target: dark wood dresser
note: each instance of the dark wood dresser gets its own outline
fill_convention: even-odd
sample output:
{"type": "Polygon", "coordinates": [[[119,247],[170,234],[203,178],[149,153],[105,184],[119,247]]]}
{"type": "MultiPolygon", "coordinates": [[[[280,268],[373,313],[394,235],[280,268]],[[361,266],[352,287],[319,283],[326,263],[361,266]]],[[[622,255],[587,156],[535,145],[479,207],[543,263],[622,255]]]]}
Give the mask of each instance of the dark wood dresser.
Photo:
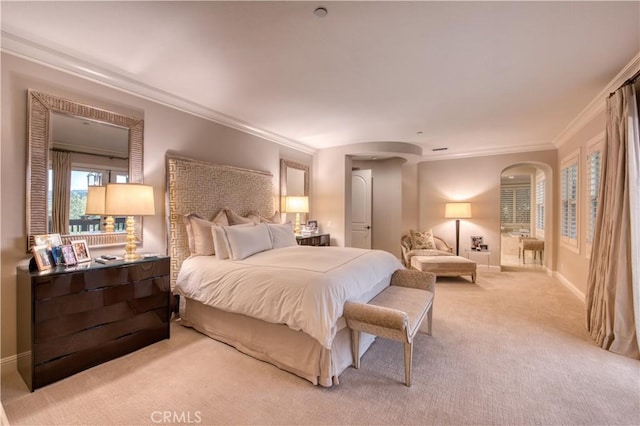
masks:
{"type": "Polygon", "coordinates": [[[31,391],[86,369],[170,337],[170,257],[161,256],[132,262],[116,261],[106,264],[92,262],[70,267],[61,267],[41,272],[30,272],[26,266],[17,268],[18,356],[18,369],[31,391]]]}

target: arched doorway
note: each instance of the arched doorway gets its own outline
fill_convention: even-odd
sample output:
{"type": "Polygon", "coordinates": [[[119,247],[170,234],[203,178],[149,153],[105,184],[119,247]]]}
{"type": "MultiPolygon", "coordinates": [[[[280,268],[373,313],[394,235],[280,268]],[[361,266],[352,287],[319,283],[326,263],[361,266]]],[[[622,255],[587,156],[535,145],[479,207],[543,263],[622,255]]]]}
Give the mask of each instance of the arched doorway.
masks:
{"type": "Polygon", "coordinates": [[[500,229],[501,242],[500,263],[502,270],[532,270],[547,271],[551,269],[552,254],[553,218],[553,179],[551,167],[547,164],[531,162],[513,164],[503,169],[500,175],[501,182],[500,229]],[[535,247],[544,249],[542,251],[528,250],[535,247]]]}

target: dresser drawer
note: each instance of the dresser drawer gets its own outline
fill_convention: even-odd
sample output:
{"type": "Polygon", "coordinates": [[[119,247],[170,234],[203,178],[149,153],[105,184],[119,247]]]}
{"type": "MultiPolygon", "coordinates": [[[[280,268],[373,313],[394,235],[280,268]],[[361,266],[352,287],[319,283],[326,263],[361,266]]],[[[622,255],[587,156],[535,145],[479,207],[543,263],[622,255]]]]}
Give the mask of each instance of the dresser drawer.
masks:
{"type": "Polygon", "coordinates": [[[132,264],[126,263],[111,266],[99,267],[62,274],[57,274],[40,276],[35,279],[35,300],[41,300],[99,288],[116,286],[131,282],[143,280],[154,277],[169,275],[170,263],[167,258],[154,262],[148,262],[132,264]]]}

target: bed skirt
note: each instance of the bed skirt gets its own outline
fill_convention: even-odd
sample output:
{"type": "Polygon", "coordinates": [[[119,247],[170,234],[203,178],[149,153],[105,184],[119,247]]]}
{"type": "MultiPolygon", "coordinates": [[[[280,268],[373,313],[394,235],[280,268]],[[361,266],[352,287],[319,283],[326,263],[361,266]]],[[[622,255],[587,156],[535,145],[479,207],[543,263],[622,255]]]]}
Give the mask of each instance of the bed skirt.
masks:
{"type": "MultiPolygon", "coordinates": [[[[343,317],[338,320],[338,330],[331,349],[324,348],[318,341],[301,331],[296,331],[283,324],[270,323],[243,315],[220,310],[191,299],[186,298],[181,310],[181,324],[194,329],[214,339],[230,345],[242,352],[259,360],[264,361],[307,380],[314,384],[329,387],[338,383],[338,376],[353,363],[353,356],[350,331],[343,317]]],[[[360,351],[361,357],[375,340],[375,336],[362,333],[360,340],[360,351]]]]}

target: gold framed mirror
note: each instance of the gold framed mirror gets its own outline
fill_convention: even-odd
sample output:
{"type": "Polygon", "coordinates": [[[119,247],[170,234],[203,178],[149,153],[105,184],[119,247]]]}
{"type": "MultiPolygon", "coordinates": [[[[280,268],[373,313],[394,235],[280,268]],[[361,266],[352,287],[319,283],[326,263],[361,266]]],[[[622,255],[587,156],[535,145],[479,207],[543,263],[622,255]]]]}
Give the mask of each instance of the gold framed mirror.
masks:
{"type": "MultiPolygon", "coordinates": [[[[83,155],[99,156],[117,158],[127,164],[126,177],[127,181],[133,183],[143,183],[143,140],[144,120],[119,114],[33,90],[28,90],[28,112],[27,127],[28,131],[26,183],[26,219],[27,251],[33,244],[35,235],[60,233],[64,242],[81,239],[86,241],[90,247],[114,245],[123,245],[126,241],[126,232],[104,232],[100,231],[71,233],[71,228],[66,232],[60,232],[60,226],[53,230],[49,212],[56,202],[51,190],[50,164],[54,145],[52,139],[54,131],[53,127],[54,115],[60,114],[68,118],[77,118],[86,122],[81,124],[97,124],[125,130],[127,135],[128,151],[125,157],[119,157],[115,154],[100,154],[93,152],[82,152],[83,155]]],[[[142,218],[136,218],[136,228],[139,233],[136,237],[142,241],[142,218]]],[[[70,151],[67,149],[56,149],[56,151],[70,151]]]]}
{"type": "Polygon", "coordinates": [[[280,159],[280,212],[285,212],[285,198],[287,195],[300,196],[309,196],[309,166],[297,162],[284,159],[280,159]]]}

